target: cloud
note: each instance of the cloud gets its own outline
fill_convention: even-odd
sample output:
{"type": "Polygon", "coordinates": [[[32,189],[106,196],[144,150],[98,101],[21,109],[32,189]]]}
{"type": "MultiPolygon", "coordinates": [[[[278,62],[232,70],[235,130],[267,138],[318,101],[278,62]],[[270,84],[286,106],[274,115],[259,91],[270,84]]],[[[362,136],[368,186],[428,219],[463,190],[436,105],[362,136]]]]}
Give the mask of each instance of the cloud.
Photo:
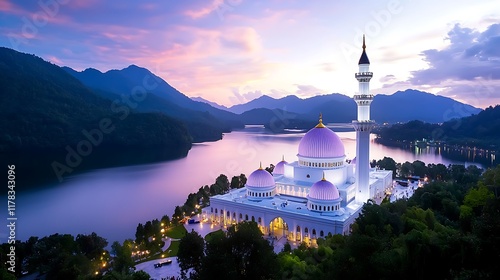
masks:
{"type": "Polygon", "coordinates": [[[322,90],[315,87],[311,85],[304,85],[296,84],[294,85],[298,88],[297,89],[295,93],[297,96],[308,97],[317,95],[321,93],[325,93],[326,92],[322,90]]]}
{"type": "Polygon", "coordinates": [[[220,1],[213,1],[209,3],[205,3],[208,5],[206,6],[200,7],[193,9],[189,9],[184,12],[185,15],[193,19],[198,19],[204,17],[209,14],[211,13],[219,7],[220,3],[220,1]]]}
{"type": "Polygon", "coordinates": [[[432,49],[423,51],[421,55],[429,67],[425,69],[411,72],[411,77],[405,82],[395,82],[390,79],[385,79],[391,75],[382,78],[383,88],[397,88],[403,84],[408,84],[421,89],[436,88],[443,89],[438,93],[458,100],[465,101],[469,104],[483,108],[495,104],[500,104],[500,23],[494,23],[482,32],[475,29],[462,27],[458,23],[449,31],[446,39],[450,41],[448,46],[442,50],[432,49]]]}
{"type": "Polygon", "coordinates": [[[380,82],[385,83],[390,82],[396,80],[396,77],[394,75],[390,74],[380,78],[379,80],[380,82]]]}
{"type": "Polygon", "coordinates": [[[336,70],[334,63],[320,63],[322,64],[318,64],[319,69],[325,72],[332,72],[336,70]]]}

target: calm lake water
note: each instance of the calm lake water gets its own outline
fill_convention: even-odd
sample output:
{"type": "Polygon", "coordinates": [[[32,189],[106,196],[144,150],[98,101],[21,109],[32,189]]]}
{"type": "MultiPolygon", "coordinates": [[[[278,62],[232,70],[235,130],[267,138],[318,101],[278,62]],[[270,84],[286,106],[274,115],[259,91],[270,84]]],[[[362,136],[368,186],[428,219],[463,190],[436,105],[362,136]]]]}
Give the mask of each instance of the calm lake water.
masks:
{"type": "MultiPolygon", "coordinates": [[[[17,225],[17,239],[26,240],[31,236],[42,237],[56,233],[87,234],[94,232],[107,239],[110,244],[114,241],[121,241],[134,237],[137,224],[167,215],[172,216],[175,206],[183,204],[189,193],[195,192],[202,186],[212,184],[219,174],[225,174],[230,178],[241,173],[248,175],[259,167],[260,161],[264,167],[279,162],[283,155],[287,161],[295,161],[299,142],[304,132],[293,132],[286,134],[270,134],[262,127],[248,127],[243,130],[233,132],[225,135],[222,141],[195,144],[186,158],[152,164],[94,170],[68,178],[62,183],[22,193],[16,197],[17,225]]],[[[464,160],[451,160],[434,150],[408,150],[383,146],[372,141],[370,153],[370,159],[381,159],[385,156],[390,156],[397,162],[420,160],[426,163],[465,164],[464,160]]],[[[355,157],[355,132],[337,132],[344,142],[347,158],[355,157]]],[[[0,243],[6,242],[7,231],[3,229],[0,233],[0,243]]],[[[2,220],[6,221],[6,211],[2,211],[2,220]]]]}

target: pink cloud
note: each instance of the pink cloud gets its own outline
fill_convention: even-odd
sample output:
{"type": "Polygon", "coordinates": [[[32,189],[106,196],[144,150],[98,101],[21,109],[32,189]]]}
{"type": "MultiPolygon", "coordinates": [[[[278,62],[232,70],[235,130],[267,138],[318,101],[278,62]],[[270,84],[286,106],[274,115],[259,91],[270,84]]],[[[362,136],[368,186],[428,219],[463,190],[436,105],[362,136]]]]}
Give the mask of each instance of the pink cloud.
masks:
{"type": "Polygon", "coordinates": [[[193,19],[197,19],[202,18],[215,11],[219,8],[224,4],[224,0],[215,0],[208,3],[204,3],[208,5],[201,7],[200,7],[196,9],[190,9],[185,11],[184,14],[189,17],[193,19]]]}
{"type": "Polygon", "coordinates": [[[7,0],[3,1],[0,1],[0,11],[5,12],[9,12],[13,10],[14,8],[13,4],[11,3],[7,0]]]}
{"type": "Polygon", "coordinates": [[[57,57],[50,55],[52,56],[48,56],[47,59],[49,61],[57,65],[63,65],[63,62],[59,59],[57,57]]]}

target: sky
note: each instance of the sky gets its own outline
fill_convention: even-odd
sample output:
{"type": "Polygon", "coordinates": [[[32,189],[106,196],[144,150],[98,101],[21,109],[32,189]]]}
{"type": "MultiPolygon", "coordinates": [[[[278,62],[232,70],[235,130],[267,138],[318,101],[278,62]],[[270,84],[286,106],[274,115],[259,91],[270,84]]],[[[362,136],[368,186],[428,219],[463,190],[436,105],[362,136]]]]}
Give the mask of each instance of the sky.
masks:
{"type": "Polygon", "coordinates": [[[33,54],[60,66],[67,66],[79,71],[92,67],[103,72],[113,69],[121,69],[134,64],[148,69],[188,96],[199,97],[227,106],[244,103],[265,94],[277,98],[293,94],[303,98],[324,94],[339,93],[351,96],[357,93],[358,84],[354,77],[361,52],[362,36],[366,36],[367,53],[371,63],[370,69],[374,74],[370,85],[372,94],[391,94],[398,90],[415,89],[449,97],[480,108],[500,104],[500,7],[497,0],[420,0],[338,0],[334,1],[318,0],[182,0],[113,1],[83,0],[0,0],[0,45],[22,52],[33,54]]]}

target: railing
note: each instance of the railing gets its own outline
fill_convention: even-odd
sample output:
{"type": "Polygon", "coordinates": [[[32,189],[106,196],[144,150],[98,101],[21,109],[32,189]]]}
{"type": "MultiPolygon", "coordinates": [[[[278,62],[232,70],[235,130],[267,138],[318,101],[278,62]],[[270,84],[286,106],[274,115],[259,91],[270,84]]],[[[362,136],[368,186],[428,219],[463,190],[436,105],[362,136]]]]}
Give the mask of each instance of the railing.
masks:
{"type": "Polygon", "coordinates": [[[373,72],[358,72],[360,73],[355,73],[355,76],[356,78],[361,77],[371,77],[373,76],[373,72]]]}
{"type": "Polygon", "coordinates": [[[360,99],[371,99],[369,100],[373,99],[374,96],[370,94],[361,94],[357,95],[354,95],[354,98],[355,100],[360,99]]]}

